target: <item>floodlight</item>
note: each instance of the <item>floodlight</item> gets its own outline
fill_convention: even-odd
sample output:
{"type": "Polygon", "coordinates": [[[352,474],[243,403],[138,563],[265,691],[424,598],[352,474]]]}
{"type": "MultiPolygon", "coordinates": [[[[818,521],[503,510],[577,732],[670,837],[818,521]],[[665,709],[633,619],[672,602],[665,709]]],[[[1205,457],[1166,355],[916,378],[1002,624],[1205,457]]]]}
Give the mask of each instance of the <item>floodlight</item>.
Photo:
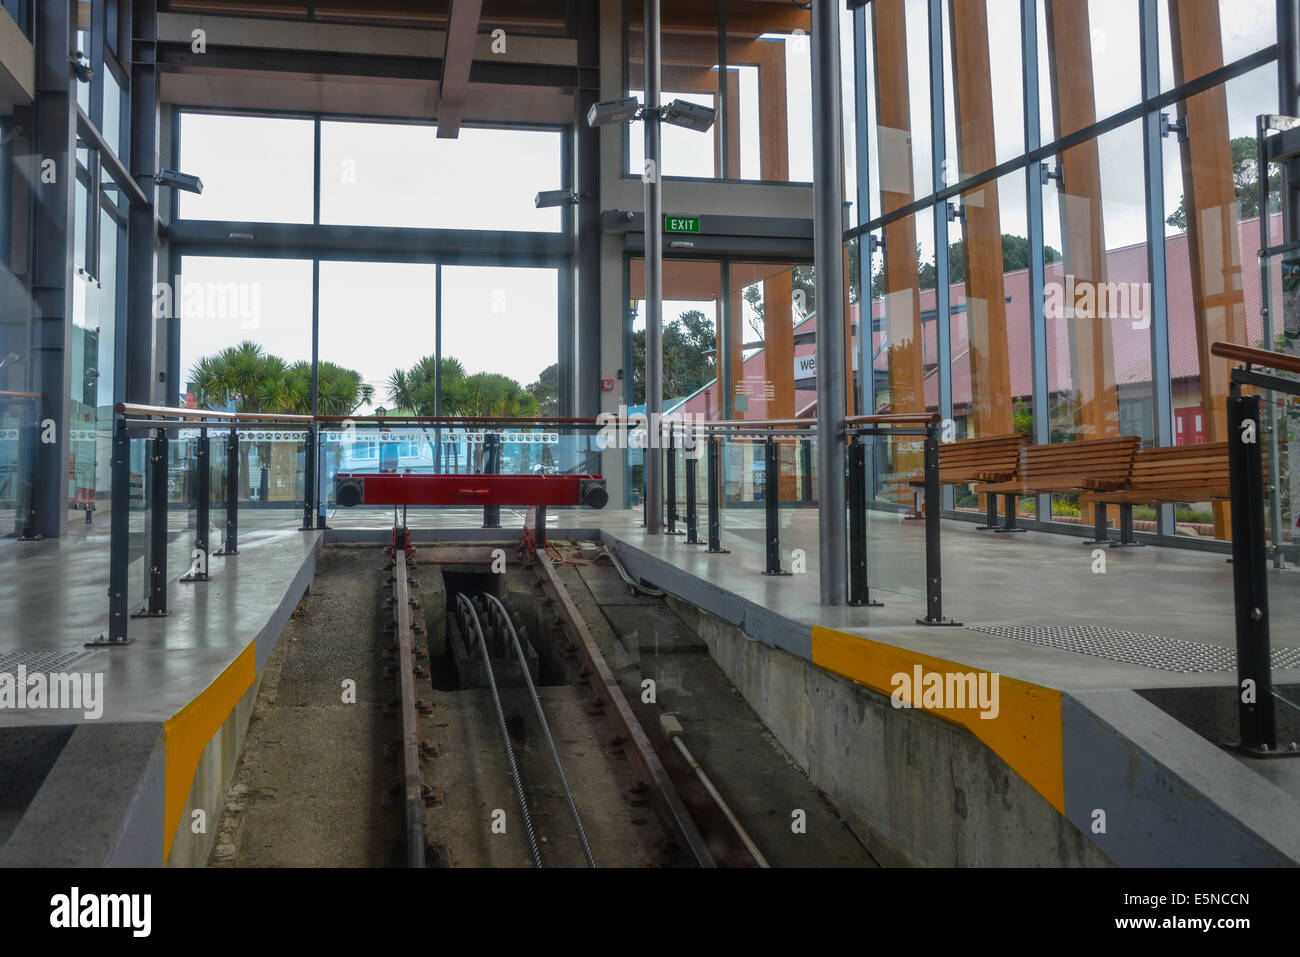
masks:
{"type": "Polygon", "coordinates": [[[579,201],[578,195],[568,190],[553,190],[536,193],[535,204],[537,209],[576,205],[579,201]]]}
{"type": "Polygon", "coordinates": [[[674,125],[701,132],[709,131],[714,122],[716,113],[713,108],[679,99],[675,99],[661,109],[661,116],[663,120],[674,125]]]}
{"type": "Polygon", "coordinates": [[[164,169],[154,174],[154,181],[157,186],[173,188],[201,194],[203,190],[202,180],[197,176],[164,169]]]}
{"type": "Polygon", "coordinates": [[[588,125],[591,127],[624,122],[637,118],[641,108],[639,100],[634,96],[622,99],[598,102],[590,108],[587,118],[588,125]]]}

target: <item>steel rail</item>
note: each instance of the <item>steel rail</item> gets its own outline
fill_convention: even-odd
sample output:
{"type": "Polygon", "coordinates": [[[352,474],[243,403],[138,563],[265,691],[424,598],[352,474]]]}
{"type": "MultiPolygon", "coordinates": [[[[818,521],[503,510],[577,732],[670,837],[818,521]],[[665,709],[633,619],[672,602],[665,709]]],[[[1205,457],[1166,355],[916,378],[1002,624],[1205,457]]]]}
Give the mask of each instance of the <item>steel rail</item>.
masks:
{"type": "Polygon", "coordinates": [[[394,558],[394,597],[397,625],[399,683],[401,695],[403,774],[406,810],[406,830],[408,866],[420,868],[425,866],[426,843],[422,777],[420,769],[419,734],[414,667],[414,649],[409,588],[405,550],[398,546],[394,558]]]}
{"type": "Polygon", "coordinates": [[[711,851],[685,806],[676,787],[632,709],[567,591],[560,581],[554,565],[543,549],[537,549],[534,569],[544,590],[549,589],[560,618],[585,666],[594,679],[592,687],[611,709],[611,718],[631,748],[629,759],[648,785],[654,789],[682,839],[699,866],[709,868],[717,866],[711,851]]]}
{"type": "Polygon", "coordinates": [[[575,827],[588,866],[593,868],[597,866],[564,770],[536,689],[529,673],[527,660],[519,637],[509,612],[499,598],[487,592],[483,592],[484,597],[497,607],[508,630],[518,658],[526,685],[562,788],[563,794],[575,827]]]}
{"type": "Polygon", "coordinates": [[[465,595],[457,593],[458,602],[468,611],[467,620],[472,622],[481,648],[490,690],[515,794],[520,810],[531,857],[536,868],[543,868],[543,864],[531,817],[505,719],[485,637],[477,611],[465,595]]]}

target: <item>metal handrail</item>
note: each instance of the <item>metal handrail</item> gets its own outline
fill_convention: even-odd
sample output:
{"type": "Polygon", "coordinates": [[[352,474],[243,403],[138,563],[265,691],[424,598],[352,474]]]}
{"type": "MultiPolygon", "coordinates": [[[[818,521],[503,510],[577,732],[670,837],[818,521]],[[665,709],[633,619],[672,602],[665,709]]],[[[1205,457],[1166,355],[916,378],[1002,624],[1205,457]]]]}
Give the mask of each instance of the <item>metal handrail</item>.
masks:
{"type": "Polygon", "coordinates": [[[42,393],[36,392],[9,390],[0,390],[0,398],[41,398],[42,393]]]}
{"type": "Polygon", "coordinates": [[[153,416],[174,419],[197,420],[246,421],[267,424],[279,423],[290,424],[311,424],[315,418],[310,415],[248,412],[230,412],[179,407],[155,406],[122,402],[115,405],[115,411],[121,415],[143,417],[153,416]]]}

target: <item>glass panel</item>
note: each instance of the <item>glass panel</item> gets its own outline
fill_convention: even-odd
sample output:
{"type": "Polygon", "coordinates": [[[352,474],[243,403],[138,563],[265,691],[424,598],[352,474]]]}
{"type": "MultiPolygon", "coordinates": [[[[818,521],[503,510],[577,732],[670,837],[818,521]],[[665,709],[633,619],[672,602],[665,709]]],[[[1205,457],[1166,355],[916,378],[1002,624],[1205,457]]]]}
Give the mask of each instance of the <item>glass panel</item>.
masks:
{"type": "Polygon", "coordinates": [[[1141,100],[1139,6],[1131,0],[1090,0],[1085,4],[1075,0],[1039,0],[1040,44],[1040,100],[1043,111],[1043,142],[1058,139],[1137,103],[1141,100]]]}
{"type": "Polygon", "coordinates": [[[1161,90],[1168,90],[1274,44],[1277,34],[1277,6],[1274,0],[1178,0],[1173,5],[1173,21],[1169,0],[1158,0],[1161,90]]]}
{"type": "MultiPolygon", "coordinates": [[[[1058,165],[1064,172],[1064,187],[1054,181],[1044,189],[1045,258],[1050,260],[1045,271],[1045,306],[1048,346],[1048,381],[1052,442],[1137,434],[1145,447],[1154,442],[1154,423],[1150,336],[1150,288],[1146,245],[1144,177],[1132,175],[1133,156],[1141,156],[1141,124],[1134,122],[1065,152],[1058,165]]],[[[1076,522],[1081,520],[1077,494],[1054,496],[1054,519],[1076,522]]]]}
{"type": "Polygon", "coordinates": [[[727,16],[727,59],[729,75],[738,74],[739,106],[728,119],[734,138],[735,124],[739,123],[741,158],[731,157],[732,178],[806,182],[812,181],[810,12],[777,8],[758,16],[727,16]]]}
{"type": "MultiPolygon", "coordinates": [[[[718,110],[719,106],[718,42],[716,8],[711,3],[661,11],[661,103],[682,99],[718,110]]],[[[660,175],[714,178],[721,177],[721,124],[716,124],[707,134],[664,123],[662,127],[660,175]]],[[[627,94],[644,101],[644,80],[643,7],[637,0],[627,3],[628,29],[628,49],[627,94]]],[[[644,129],[641,123],[631,122],[624,133],[628,138],[628,173],[639,176],[644,172],[644,129]]],[[[746,151],[737,144],[733,126],[730,152],[733,171],[746,151]]],[[[734,94],[739,77],[730,80],[734,94]]]]}
{"type": "MultiPolygon", "coordinates": [[[[1187,119],[1189,136],[1170,135],[1163,142],[1166,220],[1164,239],[1167,263],[1174,445],[1226,441],[1226,403],[1231,362],[1208,356],[1209,344],[1219,339],[1263,348],[1277,348],[1282,342],[1264,343],[1258,251],[1261,245],[1261,225],[1267,230],[1269,245],[1281,243],[1280,168],[1272,166],[1267,221],[1261,224],[1255,121],[1256,114],[1270,111],[1276,102],[1276,67],[1271,64],[1179,103],[1169,116],[1187,119]]],[[[1186,503],[1177,510],[1177,534],[1230,538],[1230,518],[1227,503],[1186,503]]],[[[1274,290],[1280,287],[1281,272],[1271,277],[1274,290]]],[[[1274,332],[1282,332],[1274,312],[1274,332]]]]}
{"type": "Polygon", "coordinates": [[[875,123],[868,134],[873,157],[873,213],[881,216],[932,192],[932,140],[930,130],[928,20],[927,0],[877,0],[868,6],[868,24],[875,39],[867,85],[875,123]]]}
{"type": "Polygon", "coordinates": [[[867,545],[868,585],[871,590],[882,590],[919,598],[925,596],[925,569],[924,522],[910,517],[915,497],[913,488],[907,481],[922,475],[923,440],[918,437],[880,435],[866,439],[869,472],[874,471],[878,484],[868,500],[867,519],[867,545]]]}
{"type": "Polygon", "coordinates": [[[257,411],[301,414],[310,412],[312,275],[311,262],[300,260],[273,260],[185,256],[182,261],[182,274],[174,279],[175,308],[180,317],[179,372],[184,386],[182,401],[186,406],[231,411],[257,411]]]}
{"type": "Polygon", "coordinates": [[[106,64],[104,70],[103,99],[103,112],[101,133],[112,152],[120,157],[122,91],[112,70],[106,64]]]}
{"type": "Polygon", "coordinates": [[[179,191],[179,214],[180,218],[226,221],[309,223],[313,220],[313,196],[314,128],[311,120],[268,117],[183,113],[180,120],[180,167],[184,172],[199,176],[205,186],[202,194],[179,191]]]}
{"type": "Polygon", "coordinates": [[[368,226],[557,231],[562,227],[560,208],[535,208],[536,193],[563,187],[561,133],[552,131],[462,128],[457,139],[438,139],[433,125],[326,121],[321,128],[321,222],[368,226]]]}
{"type": "Polygon", "coordinates": [[[443,415],[537,415],[542,376],[554,376],[558,368],[558,273],[555,269],[530,268],[447,266],[442,271],[442,356],[444,364],[442,407],[443,415]]]}
{"type": "MultiPolygon", "coordinates": [[[[324,415],[373,414],[382,408],[398,414],[434,415],[435,350],[436,271],[434,265],[395,263],[321,262],[320,267],[319,347],[320,367],[320,412],[324,415]],[[358,320],[365,316],[364,333],[358,320]]],[[[445,369],[444,389],[452,389],[453,369],[445,369]]]]}
{"type": "Polygon", "coordinates": [[[1019,0],[968,0],[943,7],[945,42],[944,70],[947,131],[947,163],[944,180],[949,185],[1023,153],[1023,123],[1023,92],[1021,61],[1019,0]]]}

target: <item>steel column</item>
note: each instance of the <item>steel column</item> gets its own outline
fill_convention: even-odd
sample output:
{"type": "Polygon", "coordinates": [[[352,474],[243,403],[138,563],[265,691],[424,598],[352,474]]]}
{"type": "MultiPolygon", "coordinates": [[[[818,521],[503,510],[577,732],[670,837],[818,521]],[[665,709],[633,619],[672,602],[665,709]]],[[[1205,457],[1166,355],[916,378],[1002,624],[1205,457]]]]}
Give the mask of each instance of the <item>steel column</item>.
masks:
{"type": "Polygon", "coordinates": [[[863,436],[856,436],[849,446],[849,499],[850,605],[882,606],[881,602],[872,600],[869,596],[867,499],[868,491],[867,468],[867,454],[868,444],[863,436]]]}
{"type": "Polygon", "coordinates": [[[1230,472],[1233,570],[1238,682],[1238,713],[1242,749],[1264,752],[1276,750],[1275,716],[1272,696],[1266,549],[1259,395],[1243,396],[1234,380],[1227,403],[1229,464],[1230,472]],[[1253,431],[1254,441],[1245,441],[1246,429],[1253,431]]]}
{"type": "Polygon", "coordinates": [[[123,419],[118,418],[114,432],[111,463],[112,503],[110,514],[109,621],[107,633],[92,644],[123,645],[129,643],[128,630],[129,607],[128,598],[130,557],[129,552],[130,517],[130,436],[123,419]]]}
{"type": "Polygon", "coordinates": [[[647,168],[643,173],[645,205],[645,230],[646,372],[645,377],[647,428],[647,446],[645,450],[646,499],[645,510],[647,535],[658,535],[662,532],[663,500],[661,444],[659,419],[662,414],[663,391],[662,368],[662,269],[663,237],[661,181],[661,119],[659,115],[661,84],[660,0],[644,0],[644,69],[645,79],[644,152],[647,168]]]}
{"type": "Polygon", "coordinates": [[[50,537],[62,536],[68,522],[67,481],[71,460],[70,437],[71,342],[74,295],[73,283],[76,164],[76,91],[69,60],[75,41],[78,4],[69,0],[49,0],[36,6],[36,101],[34,106],[35,134],[29,174],[32,185],[34,216],[34,248],[32,254],[32,295],[35,302],[32,345],[33,387],[42,393],[36,418],[43,436],[49,422],[54,441],[39,441],[35,449],[32,497],[34,534],[50,537]]]}
{"type": "MultiPolygon", "coordinates": [[[[489,433],[484,436],[485,441],[484,460],[484,474],[500,474],[501,464],[501,435],[497,433],[489,433]]],[[[500,505],[488,505],[483,508],[483,528],[500,528],[500,505]]]]}
{"type": "MultiPolygon", "coordinates": [[[[942,595],[940,508],[927,506],[925,516],[926,585],[927,615],[917,619],[918,624],[933,625],[958,625],[962,624],[943,616],[942,595]]],[[[924,472],[927,504],[939,501],[939,425],[932,423],[927,426],[924,444],[924,472]]]]}
{"type": "Polygon", "coordinates": [[[843,605],[847,600],[845,439],[841,428],[846,407],[842,197],[843,192],[839,25],[837,5],[831,0],[812,0],[812,92],[814,185],[814,254],[819,331],[816,340],[819,479],[819,542],[820,602],[825,605],[843,605]]]}
{"type": "Polygon", "coordinates": [[[151,617],[166,616],[167,609],[168,481],[168,465],[169,443],[167,430],[158,428],[149,446],[150,465],[148,487],[150,520],[149,549],[149,590],[146,604],[136,613],[134,617],[151,617]]]}
{"type": "Polygon", "coordinates": [[[692,454],[687,454],[685,460],[686,504],[686,533],[685,544],[697,545],[701,543],[698,536],[697,497],[697,458],[692,449],[692,454]]]}
{"type": "Polygon", "coordinates": [[[202,428],[198,439],[197,454],[197,487],[195,552],[195,562],[187,573],[178,580],[182,582],[199,582],[208,580],[208,562],[210,551],[210,444],[207,428],[202,428]]]}
{"type": "Polygon", "coordinates": [[[708,552],[713,553],[725,553],[729,551],[722,548],[720,542],[720,507],[719,496],[720,451],[721,441],[715,436],[710,436],[708,440],[707,478],[708,528],[708,552]]]}
{"type": "Polygon", "coordinates": [[[765,574],[772,575],[788,574],[782,570],[780,556],[779,506],[780,502],[779,483],[779,464],[778,447],[774,439],[770,436],[764,441],[765,483],[764,496],[766,563],[765,574]]]}
{"type": "MultiPolygon", "coordinates": [[[[1277,0],[1279,111],[1283,116],[1300,116],[1300,0],[1277,0]]],[[[1285,167],[1282,202],[1284,243],[1300,241],[1300,159],[1293,159],[1285,167]]]]}
{"type": "Polygon", "coordinates": [[[225,539],[222,548],[213,554],[219,556],[238,555],[238,510],[239,488],[239,438],[237,429],[233,426],[228,430],[227,443],[226,510],[225,539]]]}
{"type": "MultiPolygon", "coordinates": [[[[124,396],[128,402],[151,403],[154,397],[154,343],[156,335],[154,311],[154,289],[156,270],[156,226],[157,190],[152,176],[158,168],[158,75],[156,62],[157,46],[157,0],[135,0],[131,5],[132,27],[129,127],[129,168],[148,201],[148,205],[132,203],[128,220],[126,348],[126,378],[124,396]]],[[[171,289],[173,312],[177,307],[181,290],[171,289]]]]}
{"type": "Polygon", "coordinates": [[[666,462],[665,478],[666,486],[666,534],[673,535],[680,534],[676,529],[676,522],[678,517],[676,501],[677,497],[676,480],[676,448],[673,441],[672,425],[669,425],[669,435],[665,452],[666,462]]]}

